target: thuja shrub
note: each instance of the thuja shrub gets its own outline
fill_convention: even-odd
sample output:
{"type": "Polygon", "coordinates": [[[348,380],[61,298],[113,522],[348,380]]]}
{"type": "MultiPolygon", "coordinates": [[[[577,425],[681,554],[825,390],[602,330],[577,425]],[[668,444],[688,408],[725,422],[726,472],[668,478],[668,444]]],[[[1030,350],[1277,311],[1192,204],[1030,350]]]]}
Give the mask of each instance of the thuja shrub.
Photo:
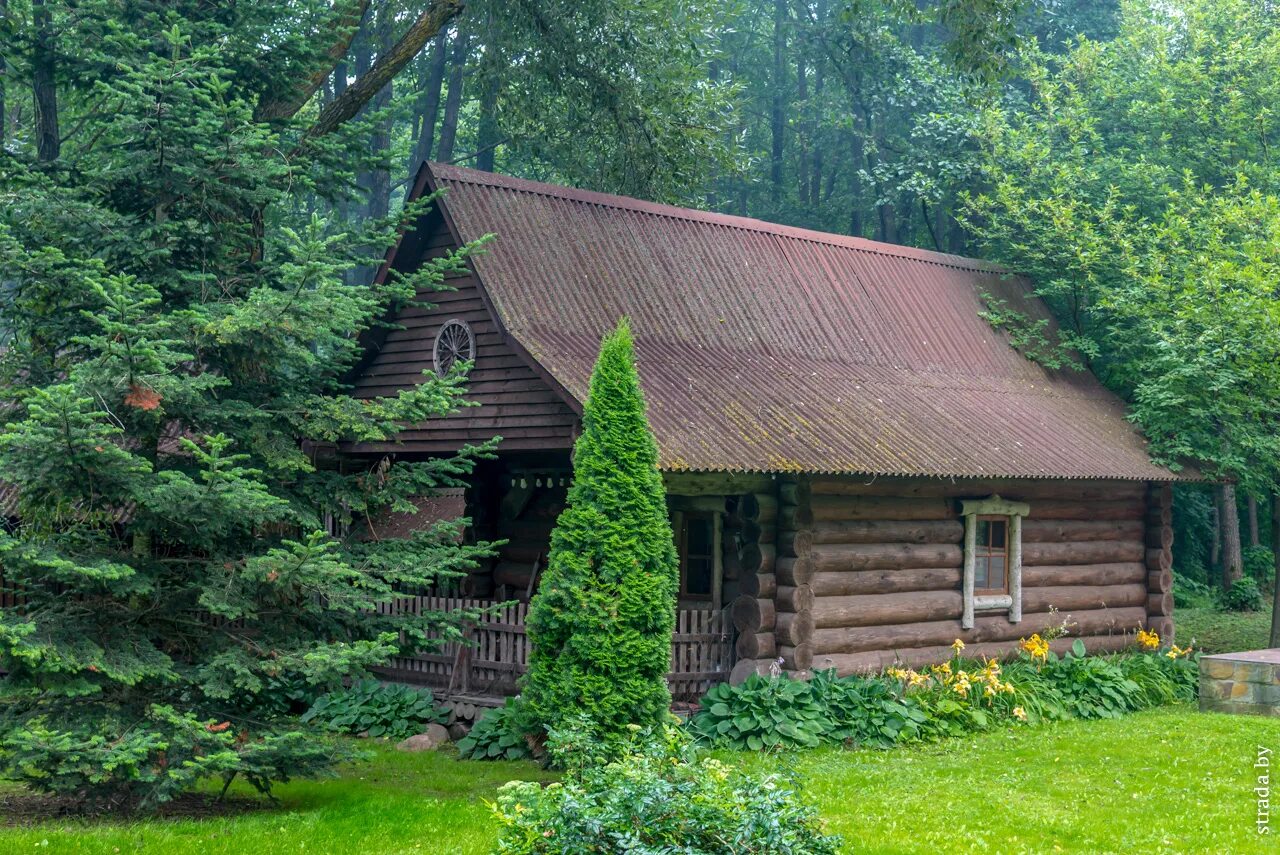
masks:
{"type": "Polygon", "coordinates": [[[777,774],[761,776],[748,774],[709,757],[699,756],[681,730],[668,725],[655,730],[635,729],[619,739],[615,758],[602,764],[594,751],[579,755],[583,747],[599,743],[579,732],[554,732],[548,746],[556,764],[568,770],[560,783],[510,782],[500,789],[494,809],[502,829],[496,852],[502,855],[538,855],[554,853],[699,853],[703,855],[731,855],[748,852],[758,855],[835,855],[840,839],[824,834],[815,810],[800,797],[796,784],[777,774]]]}
{"type": "Polygon", "coordinates": [[[671,699],[665,677],[668,670],[678,581],[676,555],[657,463],[657,447],[647,423],[630,330],[624,320],[602,343],[583,413],[583,431],[574,448],[574,481],[553,533],[547,566],[530,607],[527,629],[532,645],[529,668],[521,689],[528,730],[541,735],[562,726],[569,716],[586,715],[601,741],[619,738],[629,725],[656,726],[666,719],[671,699]]]}

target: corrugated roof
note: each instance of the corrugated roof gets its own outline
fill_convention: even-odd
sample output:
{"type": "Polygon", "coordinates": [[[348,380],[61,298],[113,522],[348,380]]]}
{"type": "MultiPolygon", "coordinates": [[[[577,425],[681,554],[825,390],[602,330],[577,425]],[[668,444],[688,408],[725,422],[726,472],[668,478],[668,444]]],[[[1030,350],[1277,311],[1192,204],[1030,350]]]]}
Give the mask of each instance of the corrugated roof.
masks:
{"type": "Polygon", "coordinates": [[[1088,373],[1048,370],[1024,358],[980,316],[985,291],[1033,319],[1049,318],[1045,305],[1027,294],[1027,283],[983,262],[937,253],[431,164],[425,183],[446,189],[442,208],[462,241],[497,235],[472,263],[505,329],[576,400],[584,400],[600,337],[624,314],[631,318],[638,364],[664,469],[1009,477],[1169,479],[1175,475],[1150,461],[1143,440],[1126,420],[1122,403],[1088,373]]]}

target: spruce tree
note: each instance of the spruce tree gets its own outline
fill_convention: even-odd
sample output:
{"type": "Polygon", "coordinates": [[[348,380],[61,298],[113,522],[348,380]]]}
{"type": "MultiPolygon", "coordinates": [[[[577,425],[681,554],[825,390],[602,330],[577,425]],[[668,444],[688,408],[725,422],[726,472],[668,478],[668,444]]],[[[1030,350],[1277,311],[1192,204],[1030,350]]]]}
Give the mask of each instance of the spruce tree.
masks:
{"type": "Polygon", "coordinates": [[[533,650],[521,694],[532,725],[542,734],[584,716],[599,739],[609,740],[630,725],[653,726],[667,718],[671,699],[667,681],[678,584],[677,560],[658,463],[657,447],[647,422],[629,327],[624,320],[602,343],[583,413],[583,431],[574,448],[574,482],[555,528],[546,570],[530,608],[528,628],[533,650]]]}
{"type": "Polygon", "coordinates": [[[55,11],[64,138],[58,152],[16,139],[0,159],[0,342],[0,477],[10,501],[0,533],[0,568],[20,601],[0,610],[0,777],[127,807],[163,802],[204,776],[240,777],[267,791],[272,782],[326,770],[340,752],[279,715],[283,688],[330,685],[377,665],[447,620],[440,614],[396,615],[378,606],[468,569],[476,548],[455,546],[456,525],[441,524],[398,542],[361,539],[360,521],[388,510],[413,510],[409,498],[461,480],[481,450],[429,463],[377,462],[370,467],[338,468],[331,449],[344,438],[388,443],[400,424],[434,418],[459,406],[462,376],[430,377],[395,397],[358,401],[343,383],[361,353],[360,337],[390,305],[436,286],[457,257],[379,286],[344,283],[344,274],[367,260],[361,247],[387,247],[400,221],[378,222],[357,234],[324,218],[342,199],[365,144],[358,124],[314,134],[314,108],[296,113],[262,106],[324,74],[336,30],[353,26],[326,0],[213,4],[192,0],[134,3],[88,0],[55,11]]]}

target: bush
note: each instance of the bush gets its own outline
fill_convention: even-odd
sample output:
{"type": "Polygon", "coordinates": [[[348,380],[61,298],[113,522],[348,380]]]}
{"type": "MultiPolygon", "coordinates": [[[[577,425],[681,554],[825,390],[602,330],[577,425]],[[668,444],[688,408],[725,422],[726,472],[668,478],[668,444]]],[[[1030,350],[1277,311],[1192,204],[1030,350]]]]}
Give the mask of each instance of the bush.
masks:
{"type": "Polygon", "coordinates": [[[1211,608],[1216,606],[1215,590],[1208,585],[1176,571],[1174,575],[1173,592],[1175,606],[1179,608],[1211,608]]]}
{"type": "Polygon", "coordinates": [[[400,740],[421,732],[427,724],[445,722],[446,714],[435,707],[431,691],[398,684],[384,684],[372,678],[353,683],[350,687],[333,691],[321,696],[301,718],[303,722],[315,722],[335,731],[352,734],[366,733],[372,737],[383,737],[400,740]]]}
{"type": "Polygon", "coordinates": [[[1042,672],[1060,696],[1067,711],[1073,717],[1083,719],[1114,718],[1141,707],[1142,688],[1126,676],[1125,671],[1116,662],[1104,657],[1088,656],[1082,641],[1077,638],[1072,650],[1060,658],[1050,654],[1042,672]]]}
{"type": "Polygon", "coordinates": [[[86,722],[73,737],[65,723],[57,725],[37,717],[4,729],[0,760],[8,767],[30,770],[23,783],[37,791],[58,794],[75,792],[84,807],[94,810],[131,811],[151,808],[172,798],[209,776],[229,779],[238,775],[262,792],[269,793],[272,781],[287,781],[294,776],[323,774],[338,760],[351,755],[340,746],[299,731],[277,731],[258,736],[233,728],[228,721],[202,720],[167,705],[154,704],[117,719],[86,701],[86,722]]]}
{"type": "Polygon", "coordinates": [[[668,718],[671,699],[667,683],[678,584],[677,561],[655,442],[647,424],[630,332],[625,322],[602,343],[583,414],[583,431],[574,450],[574,480],[553,533],[547,566],[529,612],[527,627],[533,650],[521,691],[530,731],[546,733],[562,726],[567,717],[585,712],[603,742],[620,738],[631,724],[656,727],[668,718]]]}
{"type": "MultiPolygon", "coordinates": [[[[558,764],[570,770],[562,781],[545,787],[535,782],[510,782],[500,789],[494,811],[502,827],[496,852],[502,855],[534,855],[571,852],[698,853],[702,855],[735,855],[746,851],[760,855],[835,855],[840,839],[823,834],[815,810],[800,800],[794,785],[777,775],[751,776],[713,759],[698,756],[680,731],[668,726],[656,731],[636,730],[623,739],[620,758],[606,764],[578,763],[551,747],[558,764]]],[[[552,741],[563,747],[582,744],[582,737],[556,733],[552,741]]]]}
{"type": "Polygon", "coordinates": [[[1073,718],[1108,718],[1163,703],[1195,700],[1198,678],[1197,663],[1190,650],[1174,646],[1160,652],[1156,634],[1142,634],[1151,651],[1106,657],[1088,656],[1082,641],[1077,640],[1071,651],[1059,658],[1038,635],[1025,643],[1022,657],[1003,666],[995,661],[973,662],[959,658],[921,670],[894,668],[879,676],[838,678],[833,671],[817,672],[810,681],[752,676],[740,686],[717,685],[703,698],[701,711],[690,721],[690,731],[713,746],[751,750],[801,748],[830,743],[881,748],[984,730],[996,725],[1073,718]]]}
{"type": "Polygon", "coordinates": [[[1265,588],[1274,578],[1276,566],[1274,553],[1268,548],[1264,546],[1250,547],[1244,548],[1243,557],[1243,569],[1246,576],[1255,580],[1259,586],[1265,588]]]}
{"type": "Polygon", "coordinates": [[[461,758],[476,760],[503,759],[512,760],[529,758],[530,754],[528,742],[522,729],[520,711],[514,698],[508,698],[503,706],[491,710],[475,723],[466,736],[456,744],[461,758]]]}
{"type": "Polygon", "coordinates": [[[702,701],[700,711],[692,718],[690,725],[694,733],[719,746],[752,750],[815,747],[828,737],[834,726],[828,705],[815,683],[784,678],[767,678],[754,673],[738,686],[722,683],[712,687],[702,701]]]}
{"type": "Polygon", "coordinates": [[[1221,602],[1224,609],[1237,612],[1253,612],[1262,610],[1264,606],[1263,595],[1256,579],[1247,576],[1235,581],[1229,590],[1225,591],[1221,594],[1221,602]]]}

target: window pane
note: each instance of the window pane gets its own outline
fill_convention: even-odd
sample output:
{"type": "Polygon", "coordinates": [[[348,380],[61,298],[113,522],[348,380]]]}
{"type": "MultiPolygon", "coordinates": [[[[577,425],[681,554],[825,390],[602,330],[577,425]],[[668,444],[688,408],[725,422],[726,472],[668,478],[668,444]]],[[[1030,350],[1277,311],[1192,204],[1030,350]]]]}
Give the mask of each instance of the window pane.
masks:
{"type": "Polygon", "coordinates": [[[689,557],[686,564],[685,593],[696,596],[710,596],[712,592],[712,560],[708,558],[701,558],[689,557]]]}
{"type": "Polygon", "coordinates": [[[990,521],[979,519],[976,526],[976,543],[979,548],[987,547],[990,542],[990,521]]]}
{"type": "Polygon", "coordinates": [[[1004,549],[1006,544],[1006,535],[1007,521],[993,521],[989,522],[991,537],[990,543],[993,549],[1004,549]]]}
{"type": "Polygon", "coordinates": [[[709,556],[712,552],[713,532],[711,519],[695,517],[686,519],[686,549],[688,555],[694,555],[709,556]]]}
{"type": "Polygon", "coordinates": [[[993,589],[1004,590],[1006,585],[1005,578],[1006,563],[1004,554],[990,556],[988,560],[989,564],[988,575],[989,578],[986,587],[993,589]]]}
{"type": "Polygon", "coordinates": [[[990,559],[985,555],[977,555],[975,558],[975,589],[983,589],[989,587],[987,580],[989,575],[989,563],[990,559]]]}

